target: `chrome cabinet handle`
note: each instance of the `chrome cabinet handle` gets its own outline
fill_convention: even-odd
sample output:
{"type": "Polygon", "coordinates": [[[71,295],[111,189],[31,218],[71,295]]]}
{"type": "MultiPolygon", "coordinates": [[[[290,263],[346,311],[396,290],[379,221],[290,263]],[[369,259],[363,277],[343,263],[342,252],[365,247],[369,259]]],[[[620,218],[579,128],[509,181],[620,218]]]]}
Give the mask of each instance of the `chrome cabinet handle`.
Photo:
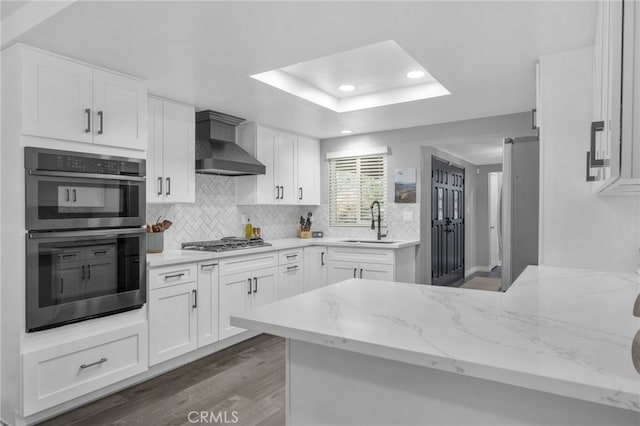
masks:
{"type": "Polygon", "coordinates": [[[91,109],[88,108],[84,110],[87,117],[87,126],[85,130],[85,133],[90,133],[91,131],[91,109]]]}
{"type": "Polygon", "coordinates": [[[537,109],[535,108],[534,107],[531,111],[531,129],[535,130],[537,127],[537,109]]]}
{"type": "Polygon", "coordinates": [[[162,195],[163,190],[162,189],[162,177],[158,177],[158,183],[159,187],[157,195],[162,195]]]}
{"type": "Polygon", "coordinates": [[[357,268],[354,268],[353,271],[353,278],[356,278],[357,268]]]}
{"type": "Polygon", "coordinates": [[[165,281],[172,278],[179,278],[185,275],[185,273],[177,273],[179,274],[166,275],[165,277],[165,281]]]}
{"type": "Polygon", "coordinates": [[[171,182],[171,178],[169,177],[166,178],[166,182],[167,190],[166,195],[170,195],[171,189],[171,185],[170,187],[171,182]]]}
{"type": "Polygon", "coordinates": [[[360,277],[362,280],[363,276],[363,270],[361,267],[360,272],[360,277]]]}
{"type": "Polygon", "coordinates": [[[299,198],[297,199],[302,200],[303,198],[303,188],[301,187],[299,187],[299,198]]]}
{"type": "Polygon", "coordinates": [[[192,308],[195,309],[197,308],[197,291],[198,290],[194,289],[192,290],[193,300],[192,308]]]}
{"type": "Polygon", "coordinates": [[[99,360],[95,362],[87,364],[84,364],[80,365],[80,369],[85,369],[94,366],[99,365],[103,363],[108,361],[108,359],[104,357],[99,360]]]}
{"type": "Polygon", "coordinates": [[[298,265],[295,265],[287,267],[288,272],[289,270],[293,270],[298,269],[298,265]]]}
{"type": "Polygon", "coordinates": [[[284,199],[284,187],[282,186],[280,186],[281,194],[280,199],[284,199]]]}
{"type": "Polygon", "coordinates": [[[103,111],[98,111],[97,114],[99,118],[99,129],[97,133],[100,135],[103,134],[103,111]]]}
{"type": "Polygon", "coordinates": [[[326,253],[322,252],[321,253],[321,266],[324,266],[325,265],[324,260],[324,254],[326,253]]]}
{"type": "Polygon", "coordinates": [[[286,255],[287,260],[288,259],[292,258],[296,258],[297,256],[297,254],[292,254],[290,255],[286,255]]]}
{"type": "Polygon", "coordinates": [[[205,264],[201,265],[201,269],[203,269],[203,270],[208,268],[212,268],[218,265],[217,263],[214,263],[210,264],[205,264]]]}
{"type": "Polygon", "coordinates": [[[254,284],[254,288],[253,293],[256,294],[258,289],[258,278],[256,277],[253,278],[254,284]]]}
{"type": "Polygon", "coordinates": [[[248,280],[248,287],[249,289],[247,294],[251,295],[252,293],[252,280],[250,277],[248,280]]]}
{"type": "Polygon", "coordinates": [[[604,159],[602,158],[597,158],[596,140],[596,133],[604,130],[604,121],[591,122],[590,153],[591,151],[590,160],[590,167],[601,167],[605,166],[604,159]]]}
{"type": "Polygon", "coordinates": [[[66,201],[69,202],[70,200],[70,190],[68,189],[64,190],[66,191],[66,201]]]}
{"type": "Polygon", "coordinates": [[[278,200],[279,198],[279,186],[275,186],[276,191],[276,195],[275,199],[278,200]]]}
{"type": "Polygon", "coordinates": [[[76,189],[74,189],[72,190],[73,194],[73,202],[77,202],[77,193],[76,189]]]}

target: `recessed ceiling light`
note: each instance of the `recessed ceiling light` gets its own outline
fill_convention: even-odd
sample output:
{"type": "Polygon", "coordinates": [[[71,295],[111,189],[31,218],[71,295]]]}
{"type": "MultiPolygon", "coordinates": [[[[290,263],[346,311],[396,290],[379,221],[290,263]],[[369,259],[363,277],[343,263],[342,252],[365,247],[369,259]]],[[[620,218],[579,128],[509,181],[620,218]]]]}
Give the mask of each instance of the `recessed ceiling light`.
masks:
{"type": "Polygon", "coordinates": [[[353,131],[349,129],[348,129],[341,130],[341,133],[344,134],[349,134],[353,133],[353,131]]]}
{"type": "Polygon", "coordinates": [[[411,79],[416,79],[421,78],[425,76],[425,72],[421,70],[415,70],[407,73],[406,76],[411,79]]]}
{"type": "Polygon", "coordinates": [[[343,84],[339,86],[338,87],[339,90],[344,92],[348,92],[352,91],[356,89],[356,86],[352,84],[343,84]]]}

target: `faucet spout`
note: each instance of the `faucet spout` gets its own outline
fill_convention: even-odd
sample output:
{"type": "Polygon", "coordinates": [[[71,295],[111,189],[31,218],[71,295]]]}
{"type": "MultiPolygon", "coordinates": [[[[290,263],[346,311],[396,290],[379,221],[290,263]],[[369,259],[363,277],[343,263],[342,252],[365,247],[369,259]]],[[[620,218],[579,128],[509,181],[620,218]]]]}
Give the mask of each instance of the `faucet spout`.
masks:
{"type": "Polygon", "coordinates": [[[372,216],[372,229],[375,229],[375,222],[373,208],[374,210],[374,205],[377,205],[378,215],[377,221],[378,223],[377,240],[381,240],[382,237],[386,237],[388,235],[386,234],[382,234],[381,231],[381,209],[379,201],[375,200],[376,201],[373,201],[370,207],[371,212],[372,216]]]}

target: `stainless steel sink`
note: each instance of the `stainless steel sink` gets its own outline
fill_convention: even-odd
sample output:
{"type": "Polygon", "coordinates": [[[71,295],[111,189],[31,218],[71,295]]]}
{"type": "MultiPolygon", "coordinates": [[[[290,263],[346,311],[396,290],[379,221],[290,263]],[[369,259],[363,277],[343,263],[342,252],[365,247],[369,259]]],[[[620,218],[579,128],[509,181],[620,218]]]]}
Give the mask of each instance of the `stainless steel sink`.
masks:
{"type": "Polygon", "coordinates": [[[351,243],[367,243],[382,244],[392,244],[397,243],[396,241],[380,240],[343,240],[340,242],[351,243]]]}

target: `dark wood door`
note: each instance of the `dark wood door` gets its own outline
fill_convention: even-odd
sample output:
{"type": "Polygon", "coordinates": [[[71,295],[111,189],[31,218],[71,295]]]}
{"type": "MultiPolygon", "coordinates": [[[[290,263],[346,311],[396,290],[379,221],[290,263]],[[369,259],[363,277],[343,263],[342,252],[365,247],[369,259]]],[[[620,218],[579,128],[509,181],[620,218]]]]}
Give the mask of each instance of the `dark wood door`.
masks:
{"type": "Polygon", "coordinates": [[[432,269],[432,285],[449,286],[464,278],[465,227],[464,214],[465,209],[464,196],[464,169],[456,166],[451,163],[432,157],[431,245],[432,269]]]}

